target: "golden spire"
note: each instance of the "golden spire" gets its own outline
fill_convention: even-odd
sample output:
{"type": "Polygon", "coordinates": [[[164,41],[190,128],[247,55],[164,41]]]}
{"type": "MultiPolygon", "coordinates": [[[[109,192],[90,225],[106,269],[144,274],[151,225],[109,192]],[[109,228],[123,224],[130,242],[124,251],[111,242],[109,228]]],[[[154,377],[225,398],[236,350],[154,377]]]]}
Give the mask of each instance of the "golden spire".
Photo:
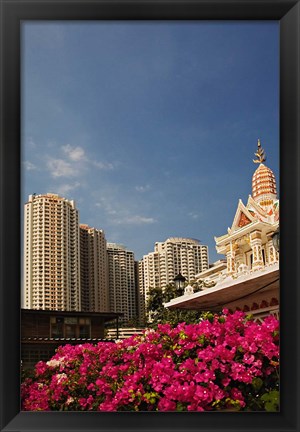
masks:
{"type": "Polygon", "coordinates": [[[258,159],[253,159],[253,162],[256,163],[261,163],[265,161],[266,160],[266,156],[265,152],[262,148],[260,143],[260,139],[258,139],[258,144],[257,142],[258,147],[257,152],[256,151],[255,155],[257,158],[258,159]]]}

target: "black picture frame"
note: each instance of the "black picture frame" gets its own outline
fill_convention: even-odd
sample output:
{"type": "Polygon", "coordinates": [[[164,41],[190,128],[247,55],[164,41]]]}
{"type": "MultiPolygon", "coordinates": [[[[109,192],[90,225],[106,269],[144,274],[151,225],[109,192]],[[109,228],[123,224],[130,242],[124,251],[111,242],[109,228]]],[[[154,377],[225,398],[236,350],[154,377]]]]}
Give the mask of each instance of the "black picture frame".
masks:
{"type": "Polygon", "coordinates": [[[0,318],[1,343],[0,356],[0,404],[1,412],[0,423],[1,431],[97,431],[224,431],[300,431],[299,412],[299,370],[297,366],[299,351],[299,240],[299,120],[300,89],[299,85],[300,45],[299,31],[300,27],[300,1],[290,0],[180,0],[176,1],[144,0],[106,0],[41,0],[37,1],[21,0],[0,0],[1,9],[1,178],[0,273],[1,277],[0,318]],[[281,318],[281,408],[279,413],[161,413],[31,412],[20,412],[20,377],[19,372],[20,350],[20,205],[20,159],[20,24],[24,20],[125,20],[278,20],[280,24],[280,147],[281,221],[280,268],[281,292],[280,312],[281,318]]]}

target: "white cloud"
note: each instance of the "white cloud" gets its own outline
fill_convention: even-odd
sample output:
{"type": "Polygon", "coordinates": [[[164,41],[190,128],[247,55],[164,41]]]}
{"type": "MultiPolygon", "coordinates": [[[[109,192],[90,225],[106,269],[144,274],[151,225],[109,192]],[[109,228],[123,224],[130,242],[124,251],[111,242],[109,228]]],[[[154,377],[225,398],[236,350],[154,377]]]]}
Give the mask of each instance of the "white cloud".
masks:
{"type": "Polygon", "coordinates": [[[114,165],[112,163],[104,162],[92,161],[92,164],[96,167],[102,170],[110,170],[114,169],[114,165]]]}
{"type": "Polygon", "coordinates": [[[80,187],[82,185],[78,182],[76,182],[72,184],[63,184],[56,187],[56,193],[58,193],[60,195],[66,195],[73,190],[80,187]]]}
{"type": "Polygon", "coordinates": [[[196,219],[195,220],[199,218],[199,214],[198,214],[194,212],[190,212],[189,214],[188,212],[188,216],[192,218],[192,219],[196,219]]]}
{"type": "Polygon", "coordinates": [[[61,148],[67,157],[70,161],[75,162],[81,163],[81,168],[84,168],[83,167],[82,163],[85,162],[86,164],[90,164],[101,170],[111,170],[115,168],[114,164],[108,162],[98,161],[91,159],[88,158],[83,148],[79,146],[73,146],[69,144],[62,146],[61,148]]]}
{"type": "Polygon", "coordinates": [[[75,147],[72,146],[68,144],[69,145],[62,146],[62,149],[67,156],[67,157],[73,161],[79,161],[86,160],[85,152],[83,148],[79,146],[75,147]]]}
{"type": "Polygon", "coordinates": [[[110,205],[109,201],[101,197],[99,202],[96,202],[95,206],[104,210],[107,214],[111,215],[115,215],[117,214],[117,210],[115,210],[111,204],[110,205]]]}
{"type": "Polygon", "coordinates": [[[149,217],[145,217],[137,215],[132,215],[134,216],[129,216],[122,218],[118,218],[120,219],[113,221],[117,224],[135,224],[139,225],[144,224],[151,224],[157,222],[154,218],[149,217]]]}
{"type": "Polygon", "coordinates": [[[137,191],[143,193],[149,190],[150,188],[150,187],[148,184],[144,186],[136,186],[135,189],[137,191]]]}
{"type": "Polygon", "coordinates": [[[33,149],[37,147],[36,143],[35,142],[32,137],[29,137],[27,141],[28,146],[33,149]]]}
{"type": "Polygon", "coordinates": [[[32,163],[28,161],[24,161],[23,164],[26,170],[29,171],[36,170],[38,169],[37,166],[32,163]]]}
{"type": "Polygon", "coordinates": [[[77,173],[73,166],[70,163],[60,159],[49,158],[47,162],[47,167],[51,174],[51,176],[55,178],[60,177],[72,177],[76,175],[77,173]]]}
{"type": "Polygon", "coordinates": [[[152,224],[157,222],[157,220],[151,217],[147,217],[133,214],[133,210],[128,208],[129,204],[128,202],[123,206],[120,200],[115,197],[112,191],[109,193],[105,194],[105,196],[99,197],[95,203],[95,206],[105,212],[109,220],[109,223],[113,225],[139,225],[152,224]]]}

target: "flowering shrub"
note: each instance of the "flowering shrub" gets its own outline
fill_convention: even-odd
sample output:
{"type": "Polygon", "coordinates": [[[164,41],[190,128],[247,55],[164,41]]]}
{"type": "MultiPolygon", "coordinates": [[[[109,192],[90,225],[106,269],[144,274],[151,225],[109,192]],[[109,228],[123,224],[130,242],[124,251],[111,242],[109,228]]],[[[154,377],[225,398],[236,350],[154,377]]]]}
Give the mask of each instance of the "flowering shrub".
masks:
{"type": "Polygon", "coordinates": [[[101,342],[97,344],[67,345],[60,347],[50,361],[37,363],[34,378],[27,378],[22,384],[22,410],[78,410],[113,411],[208,411],[228,409],[233,410],[264,410],[273,411],[278,409],[278,361],[279,351],[278,320],[270,315],[260,324],[246,317],[242,311],[230,315],[226,309],[222,315],[213,315],[197,324],[180,323],[174,328],[167,324],[159,325],[157,330],[146,330],[142,336],[133,336],[123,341],[114,342],[101,342]]]}

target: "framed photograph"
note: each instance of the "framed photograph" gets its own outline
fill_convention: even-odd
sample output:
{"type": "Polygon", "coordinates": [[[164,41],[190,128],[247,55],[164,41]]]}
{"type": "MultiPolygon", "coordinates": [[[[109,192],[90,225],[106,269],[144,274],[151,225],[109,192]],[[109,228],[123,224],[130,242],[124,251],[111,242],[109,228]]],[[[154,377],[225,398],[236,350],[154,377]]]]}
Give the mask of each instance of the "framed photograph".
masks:
{"type": "MultiPolygon", "coordinates": [[[[193,2],[67,1],[58,2],[42,0],[38,2],[1,0],[2,21],[1,48],[1,261],[1,356],[0,426],[2,431],[65,430],[146,430],[150,431],[229,430],[299,431],[298,401],[299,376],[297,369],[299,346],[298,288],[299,172],[299,2],[281,0],[256,2],[243,0],[208,2],[197,0],[193,2]],[[280,318],[280,408],[265,411],[233,409],[235,401],[240,408],[244,400],[239,389],[223,386],[229,402],[228,409],[215,397],[213,410],[171,400],[154,393],[145,393],[135,407],[159,404],[157,409],[115,410],[101,398],[102,409],[68,410],[66,406],[36,404],[34,393],[43,385],[38,379],[31,387],[26,411],[21,406],[22,363],[49,359],[51,350],[60,341],[100,342],[107,322],[115,321],[118,340],[120,323],[139,324],[130,304],[130,288],[127,295],[128,308],[116,310],[117,299],[113,299],[115,309],[109,305],[110,298],[102,286],[93,298],[83,286],[90,270],[88,246],[78,265],[77,244],[88,244],[87,235],[97,236],[99,259],[107,259],[100,252],[107,230],[108,266],[116,261],[116,253],[132,261],[132,272],[139,273],[139,266],[134,267],[134,255],[119,243],[124,241],[145,263],[154,237],[156,252],[167,247],[168,240],[160,244],[155,236],[165,232],[173,243],[187,241],[189,250],[200,248],[202,256],[209,246],[220,283],[226,286],[226,274],[232,279],[226,292],[217,290],[215,279],[205,277],[210,265],[197,270],[204,277],[180,287],[183,268],[181,261],[171,279],[181,294],[174,299],[163,297],[169,317],[180,322],[178,310],[206,309],[221,313],[221,306],[226,308],[218,322],[222,324],[228,309],[254,313],[270,311],[280,318]],[[58,239],[61,225],[77,225],[79,212],[81,226],[69,233],[67,259],[75,263],[69,275],[62,263],[55,275],[47,276],[38,260],[41,254],[49,256],[49,265],[64,258],[58,239]],[[41,224],[51,243],[41,250],[41,239],[31,234],[33,203],[41,224]],[[235,188],[238,199],[245,192],[240,184],[240,176],[249,177],[248,204],[228,198],[228,192],[235,188]],[[222,200],[229,212],[224,223],[232,227],[219,233],[218,203],[222,200]],[[264,266],[268,267],[259,287],[256,279],[247,284],[238,277],[257,278],[264,266]],[[213,217],[207,225],[201,211],[209,200],[213,217]],[[171,225],[172,213],[187,231],[172,235],[180,225],[171,225]],[[215,244],[218,253],[226,256],[225,273],[218,267],[223,265],[213,251],[215,244]],[[247,155],[257,166],[243,169],[241,159],[247,155]],[[236,158],[236,143],[246,138],[245,150],[236,158]],[[66,297],[58,289],[70,277],[70,291],[66,297]],[[203,238],[199,241],[192,238],[197,226],[202,224],[203,238]],[[43,295],[38,294],[43,278],[51,278],[43,295]],[[277,197],[280,173],[280,254],[279,249],[279,203],[277,197]],[[270,284],[273,288],[266,298],[259,294],[270,284]],[[50,220],[54,211],[57,227],[55,236],[50,220]],[[142,230],[147,230],[146,246],[141,244],[142,230]],[[35,265],[27,249],[36,248],[35,265]],[[265,164],[265,149],[275,174],[265,164]],[[233,176],[230,161],[236,161],[237,173],[233,176]],[[36,272],[36,291],[30,288],[36,272]],[[257,228],[246,233],[247,227],[256,223],[257,228]],[[234,121],[242,109],[243,121],[234,121]],[[36,331],[39,325],[46,330],[45,335],[36,331]],[[186,202],[179,196],[190,195],[186,202]],[[212,189],[218,191],[212,200],[212,189]],[[248,153],[253,139],[253,152],[248,153]],[[234,294],[234,285],[241,295],[234,294]],[[97,146],[97,134],[102,138],[97,146]],[[203,173],[201,182],[197,170],[203,173]]],[[[92,403],[86,394],[77,401],[81,407],[92,403]]],[[[72,404],[75,400],[70,395],[66,403],[72,404]]],[[[183,354],[176,344],[177,356],[183,354]]],[[[254,384],[261,386],[263,382],[260,378],[254,384]]]]}

